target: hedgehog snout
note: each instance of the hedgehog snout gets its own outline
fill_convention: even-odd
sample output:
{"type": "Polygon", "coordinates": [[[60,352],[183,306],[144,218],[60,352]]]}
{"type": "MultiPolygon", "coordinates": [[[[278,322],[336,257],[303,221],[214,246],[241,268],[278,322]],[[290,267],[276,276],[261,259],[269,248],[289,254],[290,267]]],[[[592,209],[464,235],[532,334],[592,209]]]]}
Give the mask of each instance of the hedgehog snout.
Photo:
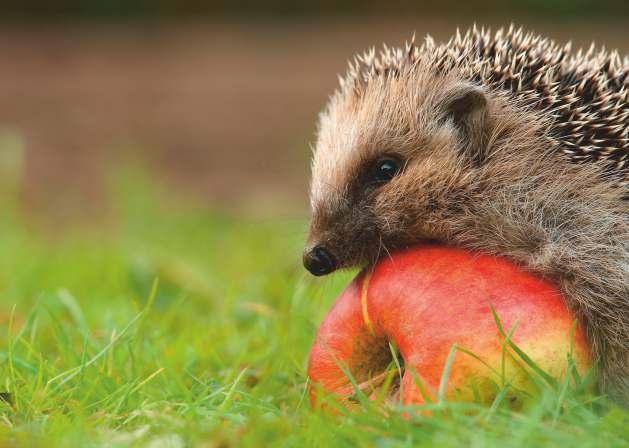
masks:
{"type": "Polygon", "coordinates": [[[303,257],[303,263],[305,268],[312,274],[316,276],[321,276],[326,275],[337,269],[337,263],[335,258],[329,250],[323,246],[318,245],[305,251],[303,257]]]}

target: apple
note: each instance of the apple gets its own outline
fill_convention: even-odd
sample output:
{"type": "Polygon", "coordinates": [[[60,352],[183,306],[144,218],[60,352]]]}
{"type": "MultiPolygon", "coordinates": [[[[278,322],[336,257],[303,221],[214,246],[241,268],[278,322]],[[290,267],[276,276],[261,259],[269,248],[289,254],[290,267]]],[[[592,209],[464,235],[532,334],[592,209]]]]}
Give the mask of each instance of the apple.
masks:
{"type": "Polygon", "coordinates": [[[479,254],[460,249],[431,245],[425,245],[399,251],[384,259],[369,271],[362,271],[339,297],[320,327],[310,354],[308,371],[311,402],[315,407],[321,394],[330,394],[349,407],[355,402],[356,390],[347,372],[367,397],[374,399],[380,392],[389,394],[385,399],[410,404],[421,404],[441,397],[452,400],[490,402],[505,384],[510,384],[510,402],[519,402],[536,391],[531,364],[523,359],[522,352],[549,376],[558,379],[565,376],[570,364],[581,374],[592,365],[590,351],[583,332],[566,306],[559,290],[549,281],[535,277],[504,258],[479,254]],[[397,349],[402,370],[392,369],[393,347],[397,349]],[[444,381],[444,370],[449,373],[444,381]]]}

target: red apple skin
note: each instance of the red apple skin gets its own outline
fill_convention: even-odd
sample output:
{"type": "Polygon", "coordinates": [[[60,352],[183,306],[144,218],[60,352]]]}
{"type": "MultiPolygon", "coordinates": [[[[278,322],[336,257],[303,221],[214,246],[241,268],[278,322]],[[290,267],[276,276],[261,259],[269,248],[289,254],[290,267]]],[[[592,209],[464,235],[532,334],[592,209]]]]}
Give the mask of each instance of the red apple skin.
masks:
{"type": "Polygon", "coordinates": [[[506,259],[473,253],[459,249],[437,246],[420,246],[398,252],[380,262],[371,273],[361,272],[341,295],[321,325],[310,355],[308,374],[311,381],[310,398],[314,407],[320,388],[345,403],[354,390],[341,365],[348,369],[359,384],[368,381],[384,370],[390,360],[389,340],[398,347],[406,367],[402,382],[402,400],[404,404],[419,404],[436,397],[446,360],[454,344],[474,353],[493,369],[462,351],[456,351],[446,391],[446,398],[465,401],[478,400],[490,402],[497,387],[505,382],[522,391],[530,391],[532,386],[524,363],[509,349],[503,363],[503,340],[491,311],[494,307],[506,332],[517,326],[511,339],[544,370],[557,378],[565,374],[570,350],[580,372],[592,365],[588,345],[583,333],[566,307],[561,294],[555,286],[524,271],[506,259]]]}

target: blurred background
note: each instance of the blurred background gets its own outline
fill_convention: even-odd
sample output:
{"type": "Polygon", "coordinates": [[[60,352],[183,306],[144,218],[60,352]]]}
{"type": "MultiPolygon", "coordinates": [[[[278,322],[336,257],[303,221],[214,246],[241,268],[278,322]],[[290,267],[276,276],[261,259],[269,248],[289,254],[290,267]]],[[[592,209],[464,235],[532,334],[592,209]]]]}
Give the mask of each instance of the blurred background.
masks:
{"type": "MultiPolygon", "coordinates": [[[[572,39],[577,46],[589,46],[591,41],[629,53],[629,0],[366,0],[269,0],[0,0],[0,446],[102,446],[195,446],[271,446],[278,441],[289,446],[352,444],[353,433],[375,438],[373,444],[388,444],[371,420],[352,420],[369,431],[355,431],[356,425],[329,423],[306,405],[306,364],[314,335],[329,306],[356,271],[314,279],[300,265],[308,221],[309,160],[317,116],[353,54],[373,46],[402,44],[415,33],[420,41],[428,32],[439,41],[474,23],[498,28],[514,22],[563,42],[572,39]]],[[[457,437],[500,442],[495,427],[520,444],[536,445],[528,435],[539,425],[543,440],[566,441],[589,434],[616,437],[626,426],[623,413],[610,412],[611,419],[595,422],[589,410],[551,399],[527,418],[487,421],[478,435],[478,416],[471,416],[469,432],[460,431],[461,418],[443,413],[453,426],[415,424],[399,440],[423,443],[433,429],[446,445],[457,437]],[[550,420],[570,438],[549,438],[550,420]],[[557,410],[565,408],[568,420],[557,420],[557,410]]]]}
{"type": "Polygon", "coordinates": [[[227,207],[254,213],[307,215],[308,160],[318,111],[323,107],[350,55],[373,45],[400,44],[415,32],[420,39],[428,32],[439,40],[474,23],[496,27],[516,23],[561,41],[572,39],[578,48],[593,41],[629,53],[629,2],[625,0],[471,0],[463,3],[453,0],[390,0],[386,2],[346,0],[307,2],[284,0],[265,1],[133,0],[2,0],[0,36],[0,175],[15,183],[21,208],[36,216],[74,222],[85,217],[106,221],[110,214],[107,189],[108,174],[130,163],[145,165],[155,178],[188,195],[199,196],[208,207],[227,207]]]}

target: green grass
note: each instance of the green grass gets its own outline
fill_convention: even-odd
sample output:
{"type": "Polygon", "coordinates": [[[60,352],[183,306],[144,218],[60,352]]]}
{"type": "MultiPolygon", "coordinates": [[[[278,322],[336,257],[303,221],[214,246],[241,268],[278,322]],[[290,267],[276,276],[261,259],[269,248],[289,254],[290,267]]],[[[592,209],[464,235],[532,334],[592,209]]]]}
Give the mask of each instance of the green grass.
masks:
{"type": "Polygon", "coordinates": [[[311,409],[307,398],[305,366],[316,328],[351,273],[342,273],[331,279],[312,279],[303,274],[299,256],[306,228],[305,220],[240,218],[166,196],[142,182],[120,181],[113,194],[115,218],[106,232],[76,232],[60,237],[64,229],[53,229],[54,238],[31,229],[18,214],[13,195],[5,193],[0,228],[0,391],[10,403],[0,402],[0,446],[174,446],[399,446],[551,446],[574,447],[628,446],[629,414],[603,398],[560,385],[540,388],[540,397],[523,411],[512,411],[502,403],[500,393],[491,407],[442,401],[431,405],[432,417],[413,409],[393,409],[386,413],[366,402],[354,411],[335,416],[311,409]]]}

